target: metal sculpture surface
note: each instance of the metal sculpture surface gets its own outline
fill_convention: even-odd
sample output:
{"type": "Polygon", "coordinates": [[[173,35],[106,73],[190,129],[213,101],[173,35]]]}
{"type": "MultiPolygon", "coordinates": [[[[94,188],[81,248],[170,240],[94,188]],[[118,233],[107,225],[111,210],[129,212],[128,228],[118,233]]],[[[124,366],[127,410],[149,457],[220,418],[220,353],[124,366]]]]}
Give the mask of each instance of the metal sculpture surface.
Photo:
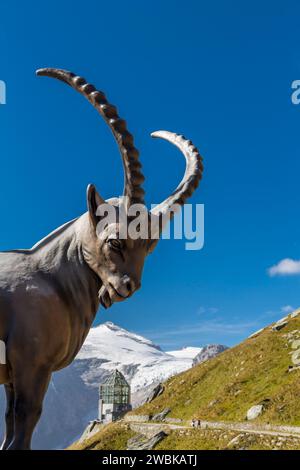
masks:
{"type": "MultiPolygon", "coordinates": [[[[107,308],[113,303],[128,299],[140,286],[145,257],[155,248],[157,238],[119,239],[120,221],[104,227],[99,235],[97,228],[101,218],[97,211],[104,204],[125,208],[125,214],[129,213],[130,207],[135,204],[144,204],[143,178],[138,150],[134,147],[132,135],[127,131],[125,121],[119,118],[116,108],[108,102],[105,96],[82,78],[64,70],[47,68],[38,70],[37,74],[56,78],[68,84],[89,100],[110,127],[119,147],[123,162],[125,176],[124,197],[105,201],[91,184],[87,189],[87,212],[57,229],[28,250],[16,250],[0,253],[0,339],[2,348],[0,370],[0,383],[4,384],[7,400],[6,419],[6,435],[1,449],[30,449],[32,434],[41,414],[43,401],[52,373],[69,365],[80,349],[88,333],[100,304],[107,308]]],[[[160,131],[151,135],[170,141],[177,146],[186,157],[186,169],[184,177],[175,191],[164,201],[147,214],[162,221],[164,216],[174,204],[183,205],[196,188],[202,175],[202,159],[193,144],[182,137],[166,131],[160,131]]]]}

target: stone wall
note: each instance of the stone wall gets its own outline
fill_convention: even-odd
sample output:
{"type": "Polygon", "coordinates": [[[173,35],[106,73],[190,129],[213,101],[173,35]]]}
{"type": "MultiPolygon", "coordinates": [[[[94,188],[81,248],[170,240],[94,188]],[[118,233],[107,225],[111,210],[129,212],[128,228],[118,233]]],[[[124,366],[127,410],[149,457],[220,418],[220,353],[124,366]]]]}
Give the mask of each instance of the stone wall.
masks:
{"type": "Polygon", "coordinates": [[[147,422],[150,420],[150,416],[148,415],[130,415],[128,414],[124,416],[124,421],[127,422],[139,422],[137,423],[143,422],[147,422]]]}

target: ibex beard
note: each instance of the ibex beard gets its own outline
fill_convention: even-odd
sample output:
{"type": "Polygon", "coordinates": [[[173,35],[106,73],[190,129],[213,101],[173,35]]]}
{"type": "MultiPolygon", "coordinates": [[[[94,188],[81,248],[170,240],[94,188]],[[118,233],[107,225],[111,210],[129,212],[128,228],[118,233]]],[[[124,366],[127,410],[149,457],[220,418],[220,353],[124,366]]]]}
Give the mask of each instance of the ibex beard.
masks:
{"type": "MultiPolygon", "coordinates": [[[[7,402],[5,418],[6,430],[2,449],[30,449],[32,434],[41,414],[43,401],[52,373],[69,365],[80,349],[88,333],[100,304],[107,308],[113,303],[128,299],[140,286],[145,257],[156,247],[158,237],[135,238],[130,236],[123,240],[119,235],[121,227],[119,222],[105,225],[99,234],[99,225],[103,219],[101,209],[104,205],[121,206],[125,209],[126,218],[130,219],[130,207],[134,204],[144,205],[143,176],[138,152],[134,146],[132,136],[127,130],[125,121],[119,118],[116,108],[109,104],[105,96],[82,78],[70,72],[56,69],[41,69],[36,73],[56,78],[68,84],[87,98],[109,125],[120,149],[125,175],[124,198],[116,198],[106,201],[100,196],[93,184],[87,187],[87,212],[76,219],[63,225],[28,250],[14,250],[0,253],[0,339],[5,346],[6,363],[0,366],[6,370],[0,374],[0,381],[4,383],[7,402]]],[[[175,191],[164,201],[149,212],[145,209],[146,216],[157,218],[158,236],[163,227],[164,215],[173,204],[183,205],[197,187],[203,171],[201,156],[192,143],[181,136],[165,131],[160,131],[153,134],[175,144],[186,157],[186,170],[183,179],[175,191]]]]}

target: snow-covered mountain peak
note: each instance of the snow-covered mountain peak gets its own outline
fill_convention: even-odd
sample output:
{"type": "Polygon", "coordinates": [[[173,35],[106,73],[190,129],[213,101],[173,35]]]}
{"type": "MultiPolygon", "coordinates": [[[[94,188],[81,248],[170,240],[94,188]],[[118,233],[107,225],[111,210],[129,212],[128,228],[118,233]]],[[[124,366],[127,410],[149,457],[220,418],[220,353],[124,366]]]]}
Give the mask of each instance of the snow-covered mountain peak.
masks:
{"type": "Polygon", "coordinates": [[[107,322],[91,329],[81,350],[77,357],[78,360],[95,358],[105,360],[115,364],[143,364],[166,355],[163,351],[151,341],[141,336],[126,330],[111,322],[107,322]]]}

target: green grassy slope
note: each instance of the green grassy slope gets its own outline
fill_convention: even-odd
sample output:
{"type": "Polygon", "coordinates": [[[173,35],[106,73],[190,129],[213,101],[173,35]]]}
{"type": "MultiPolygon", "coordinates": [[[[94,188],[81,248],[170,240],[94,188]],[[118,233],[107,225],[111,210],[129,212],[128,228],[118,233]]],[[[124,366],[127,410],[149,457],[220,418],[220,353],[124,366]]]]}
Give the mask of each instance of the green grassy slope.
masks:
{"type": "Polygon", "coordinates": [[[134,414],[154,414],[167,407],[172,408],[169,416],[188,420],[195,418],[217,421],[244,421],[248,408],[265,400],[266,410],[257,421],[283,424],[300,425],[300,369],[289,372],[289,368],[292,364],[291,356],[292,348],[292,341],[300,337],[300,317],[289,319],[288,324],[279,331],[274,331],[269,327],[255,337],[246,340],[237,346],[222,353],[216,357],[168,380],[165,384],[165,392],[151,403],[145,405],[134,411],[134,414]]]}
{"type": "MultiPolygon", "coordinates": [[[[167,417],[179,418],[189,422],[193,417],[210,421],[245,421],[247,410],[252,406],[263,402],[265,406],[264,412],[253,422],[292,425],[300,425],[300,368],[289,371],[293,365],[291,354],[295,351],[295,341],[300,340],[300,315],[294,318],[289,317],[287,325],[278,331],[272,331],[272,325],[266,328],[256,336],[247,339],[235,347],[225,351],[216,357],[168,380],[165,384],[165,392],[150,403],[146,404],[130,413],[136,415],[153,415],[168,407],[172,410],[167,417]]],[[[174,431],[159,444],[158,448],[172,449],[199,448],[219,448],[215,441],[214,433],[209,431],[199,431],[196,438],[192,431],[184,435],[174,431]]],[[[94,448],[103,448],[104,442],[113,430],[118,437],[114,448],[125,449],[124,444],[131,431],[125,423],[115,423],[115,428],[107,426],[106,431],[102,431],[93,437],[94,448]]],[[[255,443],[253,448],[266,448],[266,445],[259,447],[259,443],[255,443]]],[[[85,443],[80,448],[90,448],[85,443]]]]}
{"type": "Polygon", "coordinates": [[[119,422],[115,422],[117,423],[112,423],[104,427],[100,432],[85,440],[81,443],[77,442],[70,446],[68,450],[122,450],[126,449],[127,440],[134,436],[134,432],[132,432],[128,426],[124,426],[119,422]]]}

